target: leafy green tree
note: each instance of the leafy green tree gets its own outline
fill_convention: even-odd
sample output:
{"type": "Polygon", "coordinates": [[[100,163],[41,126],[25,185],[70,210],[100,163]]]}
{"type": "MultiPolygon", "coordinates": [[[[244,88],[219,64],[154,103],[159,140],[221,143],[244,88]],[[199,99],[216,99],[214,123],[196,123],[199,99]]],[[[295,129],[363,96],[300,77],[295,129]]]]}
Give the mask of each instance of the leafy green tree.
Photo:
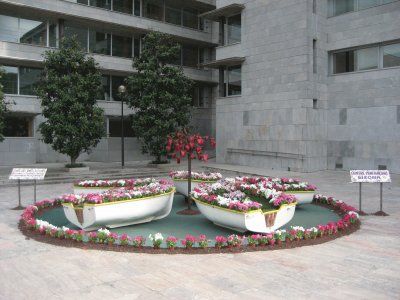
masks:
{"type": "Polygon", "coordinates": [[[4,75],[4,72],[0,65],[0,141],[1,143],[4,139],[3,132],[5,125],[5,114],[7,109],[5,101],[4,102],[3,85],[1,84],[1,80],[4,75]]]}
{"type": "Polygon", "coordinates": [[[180,45],[173,40],[171,36],[158,32],[151,32],[144,37],[141,56],[133,58],[133,67],[138,71],[127,78],[127,97],[128,105],[135,110],[132,121],[134,132],[141,142],[143,153],[148,153],[155,158],[156,163],[161,163],[161,156],[166,154],[165,147],[165,142],[169,134],[175,132],[189,124],[190,120],[191,97],[188,95],[192,85],[192,81],[185,76],[181,67],[171,65],[170,63],[176,61],[180,53],[180,45]]]}
{"type": "Polygon", "coordinates": [[[80,154],[84,152],[89,153],[99,142],[104,133],[104,121],[103,110],[96,105],[96,100],[102,87],[101,74],[93,57],[88,56],[80,47],[75,37],[73,38],[63,38],[59,49],[46,51],[44,55],[44,69],[36,90],[37,94],[41,100],[42,113],[46,120],[38,126],[44,143],[49,144],[55,151],[70,156],[72,166],[80,154]]]}

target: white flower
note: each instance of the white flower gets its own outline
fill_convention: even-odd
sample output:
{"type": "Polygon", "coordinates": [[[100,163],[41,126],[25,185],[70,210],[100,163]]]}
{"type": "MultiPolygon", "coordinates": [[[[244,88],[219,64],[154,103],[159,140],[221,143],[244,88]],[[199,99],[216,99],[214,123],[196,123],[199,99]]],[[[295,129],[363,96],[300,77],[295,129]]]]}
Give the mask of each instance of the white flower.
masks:
{"type": "Polygon", "coordinates": [[[110,231],[104,228],[105,229],[101,228],[97,231],[100,233],[102,233],[108,236],[110,233],[110,231]]]}
{"type": "Polygon", "coordinates": [[[153,241],[161,240],[162,242],[163,238],[163,237],[161,233],[158,233],[154,234],[150,234],[149,237],[150,240],[153,241]]]}

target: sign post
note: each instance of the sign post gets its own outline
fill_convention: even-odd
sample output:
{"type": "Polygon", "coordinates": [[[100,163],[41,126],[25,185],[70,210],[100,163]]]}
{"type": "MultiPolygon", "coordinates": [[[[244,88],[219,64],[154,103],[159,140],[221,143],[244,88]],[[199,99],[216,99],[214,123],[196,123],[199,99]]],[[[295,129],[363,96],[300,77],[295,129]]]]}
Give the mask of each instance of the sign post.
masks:
{"type": "Polygon", "coordinates": [[[34,180],[34,203],[36,203],[36,180],[43,180],[47,171],[47,169],[39,168],[32,169],[26,168],[13,168],[12,172],[9,177],[9,180],[18,180],[18,206],[12,209],[16,210],[20,210],[25,208],[21,205],[21,180],[34,180]]]}
{"type": "Polygon", "coordinates": [[[361,208],[361,203],[362,199],[361,195],[362,191],[362,183],[380,183],[380,210],[373,214],[379,216],[389,216],[383,210],[383,183],[390,183],[391,181],[390,174],[388,170],[351,170],[350,173],[352,183],[359,183],[359,215],[366,215],[361,208]]]}

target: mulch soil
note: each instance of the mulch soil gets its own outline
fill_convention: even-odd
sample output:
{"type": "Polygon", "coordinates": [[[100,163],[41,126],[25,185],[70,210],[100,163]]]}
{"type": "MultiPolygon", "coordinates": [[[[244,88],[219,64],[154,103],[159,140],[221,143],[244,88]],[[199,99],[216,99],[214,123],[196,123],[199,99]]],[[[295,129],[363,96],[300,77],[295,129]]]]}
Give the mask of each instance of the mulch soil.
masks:
{"type": "MultiPolygon", "coordinates": [[[[38,241],[58,246],[79,248],[85,250],[96,250],[120,252],[149,253],[147,254],[203,254],[226,253],[238,253],[260,251],[266,251],[295,248],[305,246],[312,246],[324,243],[350,234],[360,229],[361,222],[359,220],[347,228],[340,230],[333,234],[315,238],[316,239],[307,239],[289,241],[288,240],[279,244],[253,247],[246,245],[242,245],[238,247],[225,247],[218,249],[214,247],[203,249],[196,247],[189,249],[179,247],[172,250],[164,248],[156,249],[149,247],[136,248],[130,245],[105,244],[85,242],[79,242],[69,239],[61,239],[48,236],[32,230],[27,227],[21,219],[18,227],[22,233],[26,236],[26,240],[32,239],[38,241]]],[[[336,212],[339,215],[343,217],[344,213],[335,207],[329,205],[316,203],[315,205],[323,206],[336,212]]],[[[40,216],[40,214],[54,208],[41,209],[35,216],[36,217],[40,216]]]]}

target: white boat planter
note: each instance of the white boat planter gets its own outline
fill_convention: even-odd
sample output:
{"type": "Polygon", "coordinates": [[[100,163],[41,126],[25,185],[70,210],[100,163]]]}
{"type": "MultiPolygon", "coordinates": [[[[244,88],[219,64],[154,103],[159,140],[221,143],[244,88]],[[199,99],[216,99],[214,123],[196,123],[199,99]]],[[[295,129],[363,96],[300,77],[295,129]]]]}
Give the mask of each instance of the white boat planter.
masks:
{"type": "Polygon", "coordinates": [[[70,222],[80,228],[86,230],[95,230],[104,227],[112,228],[126,226],[135,224],[144,223],[163,218],[169,215],[172,207],[175,188],[173,190],[167,193],[149,197],[120,201],[97,204],[89,204],[85,203],[82,208],[75,208],[72,203],[64,203],[62,204],[65,215],[70,222]]]}
{"type": "Polygon", "coordinates": [[[229,228],[241,232],[250,231],[260,233],[268,233],[272,232],[286,224],[293,218],[295,211],[296,203],[286,204],[281,205],[279,209],[271,211],[263,212],[260,210],[255,210],[248,212],[243,212],[229,209],[213,205],[200,201],[199,199],[193,198],[196,203],[199,210],[204,216],[218,226],[229,228]]]}
{"type": "Polygon", "coordinates": [[[297,200],[297,204],[300,205],[304,204],[308,204],[312,203],[315,193],[315,191],[284,191],[283,193],[290,195],[294,195],[295,196],[297,200]]]}
{"type": "MultiPolygon", "coordinates": [[[[178,179],[174,179],[173,181],[177,192],[178,192],[184,195],[184,196],[188,197],[188,180],[182,179],[183,180],[178,179]]],[[[216,182],[217,181],[208,181],[196,180],[192,180],[191,183],[191,191],[192,191],[201,183],[208,183],[212,184],[216,182]]]]}

